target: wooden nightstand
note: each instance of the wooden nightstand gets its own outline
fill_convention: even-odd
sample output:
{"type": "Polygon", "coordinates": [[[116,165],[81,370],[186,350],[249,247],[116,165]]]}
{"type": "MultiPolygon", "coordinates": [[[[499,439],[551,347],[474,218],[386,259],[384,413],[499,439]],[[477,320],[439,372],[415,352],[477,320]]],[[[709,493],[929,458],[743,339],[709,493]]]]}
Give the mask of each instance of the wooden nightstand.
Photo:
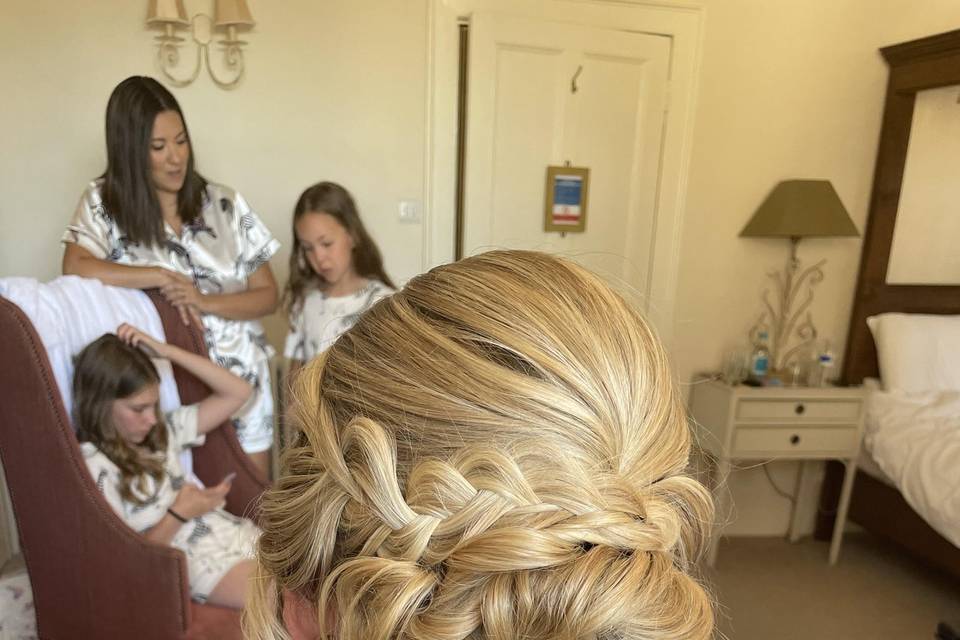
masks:
{"type": "MultiPolygon", "coordinates": [[[[768,387],[731,386],[718,381],[694,383],[691,395],[691,410],[699,445],[716,458],[714,486],[728,477],[732,460],[803,460],[798,488],[803,487],[803,475],[813,460],[836,459],[845,464],[846,470],[829,555],[830,565],[835,564],[839,554],[856,468],[863,428],[865,390],[859,387],[842,388],[768,387]]],[[[723,522],[729,512],[729,492],[714,490],[718,521],[723,522]]],[[[721,531],[716,531],[710,543],[706,560],[711,567],[715,563],[721,531]]],[[[790,524],[790,540],[798,539],[798,512],[795,499],[790,524]]]]}

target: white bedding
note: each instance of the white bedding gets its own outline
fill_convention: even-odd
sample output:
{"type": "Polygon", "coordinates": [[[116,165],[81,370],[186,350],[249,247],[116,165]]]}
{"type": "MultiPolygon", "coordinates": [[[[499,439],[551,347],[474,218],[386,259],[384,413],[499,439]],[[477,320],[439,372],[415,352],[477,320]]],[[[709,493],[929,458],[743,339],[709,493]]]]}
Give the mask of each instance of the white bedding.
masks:
{"type": "Polygon", "coordinates": [[[913,393],[874,390],[870,395],[866,424],[865,447],[884,474],[894,482],[910,505],[936,530],[955,545],[960,546],[960,392],[952,391],[913,393]]]}
{"type": "Polygon", "coordinates": [[[857,466],[859,470],[869,475],[875,479],[895,489],[898,489],[896,483],[887,476],[873,458],[871,452],[864,446],[857,461],[857,466]]]}
{"type": "MultiPolygon", "coordinates": [[[[857,461],[857,465],[858,469],[889,486],[897,489],[897,484],[885,474],[873,457],[869,447],[865,444],[862,448],[857,461]]],[[[865,378],[862,385],[868,390],[868,400],[875,391],[882,391],[883,387],[879,379],[875,378],[865,378]]],[[[870,420],[869,404],[867,420],[870,420]]]]}

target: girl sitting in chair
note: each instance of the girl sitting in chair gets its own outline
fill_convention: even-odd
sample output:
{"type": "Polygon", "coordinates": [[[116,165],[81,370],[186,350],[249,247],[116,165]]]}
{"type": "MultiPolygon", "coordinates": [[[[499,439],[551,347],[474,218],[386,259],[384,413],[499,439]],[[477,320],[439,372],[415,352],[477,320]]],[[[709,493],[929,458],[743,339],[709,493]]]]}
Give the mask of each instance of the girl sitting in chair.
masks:
{"type": "Polygon", "coordinates": [[[191,595],[195,600],[240,609],[245,602],[253,566],[253,547],[260,531],[250,521],[233,516],[222,509],[233,474],[214,487],[201,488],[186,478],[179,461],[180,452],[229,419],[251,395],[250,384],[201,356],[154,339],[126,323],[117,329],[117,335],[105,334],[85,348],[77,357],[73,385],[74,402],[73,417],[83,456],[100,492],[124,522],[149,540],[182,550],[186,553],[191,595]],[[147,354],[167,359],[193,374],[213,390],[202,402],[162,414],[159,409],[159,374],[147,354]]]}

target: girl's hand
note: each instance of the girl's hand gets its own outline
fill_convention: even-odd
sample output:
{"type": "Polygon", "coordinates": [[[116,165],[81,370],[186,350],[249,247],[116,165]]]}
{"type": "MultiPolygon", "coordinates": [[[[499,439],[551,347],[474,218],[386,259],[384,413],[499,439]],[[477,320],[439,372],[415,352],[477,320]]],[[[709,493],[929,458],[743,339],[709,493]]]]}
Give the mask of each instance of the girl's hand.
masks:
{"type": "Polygon", "coordinates": [[[177,308],[185,325],[189,325],[190,320],[202,327],[200,313],[204,311],[205,297],[196,287],[191,279],[179,273],[168,272],[170,275],[160,287],[160,291],[167,301],[177,308]]]}
{"type": "Polygon", "coordinates": [[[190,482],[185,483],[178,494],[171,508],[184,518],[191,519],[197,517],[224,506],[226,496],[229,492],[232,479],[226,479],[219,484],[202,490],[190,482]]]}
{"type": "Polygon", "coordinates": [[[119,326],[116,331],[116,335],[124,342],[129,345],[139,348],[151,357],[164,358],[168,358],[169,345],[155,339],[141,330],[129,324],[125,323],[119,326]]]}

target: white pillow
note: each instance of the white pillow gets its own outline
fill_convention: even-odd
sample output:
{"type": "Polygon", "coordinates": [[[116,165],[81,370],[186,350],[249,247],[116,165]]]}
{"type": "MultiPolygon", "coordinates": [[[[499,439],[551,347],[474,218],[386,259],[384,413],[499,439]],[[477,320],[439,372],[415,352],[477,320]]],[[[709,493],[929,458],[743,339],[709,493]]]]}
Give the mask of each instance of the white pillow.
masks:
{"type": "Polygon", "coordinates": [[[932,391],[960,390],[960,315],[931,315],[896,313],[885,313],[869,317],[866,321],[873,335],[877,350],[882,383],[885,389],[916,393],[932,391]]]}

